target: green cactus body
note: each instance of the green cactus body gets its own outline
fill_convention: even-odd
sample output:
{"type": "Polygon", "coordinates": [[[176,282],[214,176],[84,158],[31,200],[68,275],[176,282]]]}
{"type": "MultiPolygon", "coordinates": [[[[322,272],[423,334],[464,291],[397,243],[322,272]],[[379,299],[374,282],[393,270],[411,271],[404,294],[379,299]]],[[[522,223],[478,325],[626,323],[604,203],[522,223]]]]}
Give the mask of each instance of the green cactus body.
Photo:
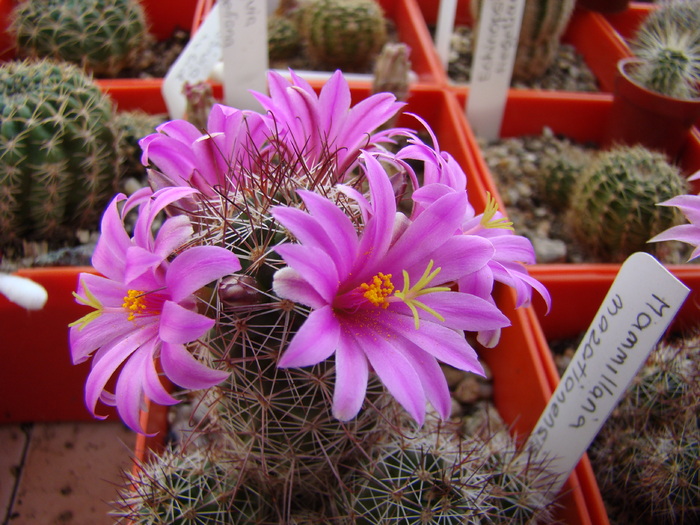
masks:
{"type": "Polygon", "coordinates": [[[167,120],[167,114],[153,115],[139,110],[132,111],[122,111],[115,114],[114,124],[119,134],[119,149],[121,166],[120,175],[121,180],[132,177],[145,182],[146,170],[141,161],[141,149],[138,143],[140,139],[154,132],[156,127],[167,120]]]}
{"type": "Polygon", "coordinates": [[[540,165],[541,175],[538,181],[538,192],[543,201],[557,211],[565,209],[569,206],[573,189],[580,175],[590,158],[589,154],[583,149],[568,142],[563,142],[557,152],[548,152],[542,160],[540,165]]]}
{"type": "Polygon", "coordinates": [[[696,334],[683,339],[664,341],[656,347],[589,449],[589,453],[599,485],[611,510],[609,515],[619,523],[637,523],[644,525],[698,523],[700,519],[700,427],[698,423],[697,408],[700,404],[700,369],[698,359],[700,339],[696,334]]]}
{"type": "Polygon", "coordinates": [[[137,0],[25,0],[17,5],[13,12],[12,30],[15,34],[17,48],[20,55],[30,58],[52,58],[77,64],[96,75],[105,76],[115,76],[123,69],[131,64],[142,50],[148,34],[143,7],[137,0]]]}
{"type": "Polygon", "coordinates": [[[663,155],[638,146],[627,148],[620,148],[600,154],[581,175],[573,192],[571,210],[568,216],[568,222],[575,237],[595,256],[611,262],[622,261],[633,252],[654,249],[646,243],[651,237],[677,223],[681,217],[674,208],[656,205],[677,195],[687,193],[687,183],[677,168],[669,163],[663,155]]]}
{"type": "Polygon", "coordinates": [[[343,69],[349,71],[356,71],[366,69],[387,40],[386,24],[382,10],[375,0],[310,0],[303,5],[301,32],[309,57],[317,66],[330,69],[343,69]]]}
{"type": "Polygon", "coordinates": [[[118,135],[112,123],[113,109],[110,101],[79,67],[42,61],[37,63],[9,62],[0,67],[0,107],[2,111],[0,148],[0,246],[15,244],[24,239],[56,242],[74,239],[76,228],[96,229],[104,206],[114,193],[118,170],[118,135]]]}
{"type": "Polygon", "coordinates": [[[128,475],[130,484],[134,491],[123,491],[112,515],[127,520],[131,523],[143,523],[163,525],[186,525],[203,523],[219,525],[229,525],[235,523],[259,523],[271,513],[271,508],[260,496],[247,489],[241,478],[240,471],[227,464],[225,458],[207,449],[196,449],[185,452],[169,450],[161,454],[158,461],[142,464],[138,470],[128,475]]]}
{"type": "Polygon", "coordinates": [[[630,45],[636,57],[640,59],[640,64],[629,72],[633,79],[648,89],[674,98],[685,99],[692,99],[700,96],[700,2],[676,1],[662,4],[649,15],[640,28],[630,45]]]}
{"type": "MultiPolygon", "coordinates": [[[[513,80],[528,81],[539,77],[544,74],[552,63],[559,47],[561,38],[568,24],[575,6],[575,0],[526,0],[523,13],[518,45],[513,72],[513,80]]],[[[477,26],[483,0],[474,0],[470,3],[472,16],[477,26]]]]}
{"type": "Polygon", "coordinates": [[[271,61],[288,59],[297,55],[301,49],[301,38],[297,24],[295,20],[285,16],[272,15],[268,19],[267,23],[268,37],[268,48],[269,58],[271,61]]]}

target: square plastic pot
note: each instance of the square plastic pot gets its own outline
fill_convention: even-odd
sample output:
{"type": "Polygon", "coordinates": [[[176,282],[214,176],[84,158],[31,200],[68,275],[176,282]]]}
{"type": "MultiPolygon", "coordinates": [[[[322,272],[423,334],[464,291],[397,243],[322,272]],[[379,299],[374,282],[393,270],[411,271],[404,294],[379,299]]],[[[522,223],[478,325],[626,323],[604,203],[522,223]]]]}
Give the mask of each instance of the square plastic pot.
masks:
{"type": "MultiPolygon", "coordinates": [[[[147,22],[151,32],[157,40],[164,40],[170,37],[175,29],[180,28],[187,31],[191,31],[197,0],[140,0],[146,13],[147,22]]],[[[0,0],[0,60],[9,60],[15,58],[14,40],[9,31],[10,17],[13,6],[20,2],[16,0],[0,0]]],[[[100,83],[123,82],[123,79],[107,79],[97,81],[100,83]]]]}
{"type": "MultiPolygon", "coordinates": [[[[585,62],[596,77],[601,92],[613,92],[617,60],[630,56],[629,50],[612,28],[610,24],[604,16],[598,13],[582,9],[576,9],[562,38],[562,42],[574,46],[577,52],[581,54],[585,62]]],[[[417,0],[427,26],[433,26],[437,23],[438,9],[438,3],[428,0],[417,0]]],[[[469,5],[471,0],[458,0],[455,21],[455,25],[473,25],[469,5]]],[[[457,84],[449,79],[445,73],[446,84],[465,89],[467,85],[457,84]]]]}
{"type": "MultiPolygon", "coordinates": [[[[392,21],[396,29],[399,41],[406,44],[410,50],[411,67],[417,78],[416,83],[437,86],[442,84],[444,75],[430,35],[425,24],[416,0],[378,0],[386,17],[392,21]]],[[[213,5],[212,0],[199,0],[192,25],[194,31],[202,22],[213,5]]],[[[370,86],[371,82],[371,75],[353,75],[352,85],[356,87],[370,86]]],[[[311,80],[322,80],[328,77],[332,72],[301,72],[301,76],[311,80]]]]}

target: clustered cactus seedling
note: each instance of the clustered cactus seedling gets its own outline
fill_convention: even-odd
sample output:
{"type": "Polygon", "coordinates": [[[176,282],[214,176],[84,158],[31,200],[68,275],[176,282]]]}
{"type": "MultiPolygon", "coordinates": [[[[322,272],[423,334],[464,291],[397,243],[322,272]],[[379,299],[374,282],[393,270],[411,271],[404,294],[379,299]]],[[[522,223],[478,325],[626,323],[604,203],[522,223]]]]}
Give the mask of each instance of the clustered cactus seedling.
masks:
{"type": "Polygon", "coordinates": [[[307,52],[310,58],[317,66],[331,69],[338,68],[347,71],[360,70],[368,66],[387,40],[386,24],[382,9],[375,0],[310,0],[302,4],[301,23],[300,32],[307,52]]]}
{"type": "Polygon", "coordinates": [[[117,152],[119,134],[113,123],[113,108],[111,102],[78,66],[47,61],[33,62],[6,62],[0,69],[0,106],[2,113],[0,144],[0,245],[7,250],[17,246],[22,239],[58,242],[75,238],[76,228],[96,228],[103,208],[116,189],[119,157],[117,152]]]}
{"type": "Polygon", "coordinates": [[[697,410],[700,405],[700,370],[698,358],[700,351],[700,338],[696,333],[689,336],[661,342],[654,350],[590,448],[589,453],[600,488],[610,506],[611,516],[620,523],[658,524],[684,524],[697,523],[700,519],[700,429],[697,410]]]}
{"type": "MultiPolygon", "coordinates": [[[[513,80],[529,81],[542,75],[551,65],[560,44],[561,37],[567,26],[575,6],[575,0],[526,0],[522,20],[513,72],[513,80]]],[[[472,17],[478,30],[478,23],[483,0],[475,0],[470,3],[472,17]]]]}
{"type": "Polygon", "coordinates": [[[630,70],[630,77],[648,89],[674,98],[685,99],[697,98],[700,93],[700,3],[696,0],[673,0],[662,4],[646,18],[631,43],[632,50],[636,57],[640,59],[638,66],[630,70]]]}
{"type": "Polygon", "coordinates": [[[664,155],[649,150],[641,146],[617,148],[600,154],[581,174],[571,196],[571,209],[568,215],[568,222],[574,235],[593,255],[610,262],[622,261],[633,252],[649,250],[648,239],[677,223],[681,217],[676,209],[655,205],[673,197],[687,192],[687,183],[676,166],[669,163],[664,155]]]}
{"type": "Polygon", "coordinates": [[[131,65],[145,45],[148,35],[148,31],[143,8],[138,0],[23,0],[13,9],[11,29],[15,34],[18,53],[26,58],[52,58],[77,64],[96,75],[114,77],[123,69],[131,65]]]}

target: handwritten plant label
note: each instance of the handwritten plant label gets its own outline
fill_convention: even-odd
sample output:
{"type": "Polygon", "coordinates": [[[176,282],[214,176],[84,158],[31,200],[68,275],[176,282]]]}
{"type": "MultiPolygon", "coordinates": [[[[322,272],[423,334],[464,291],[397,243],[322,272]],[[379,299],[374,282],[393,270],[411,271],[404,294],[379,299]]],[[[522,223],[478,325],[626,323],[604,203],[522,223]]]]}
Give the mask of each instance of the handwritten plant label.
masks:
{"type": "Polygon", "coordinates": [[[626,260],[560,381],[558,386],[530,436],[525,447],[552,461],[548,468],[557,478],[550,490],[553,494],[558,492],[642,366],[687,297],[689,290],[654,258],[647,253],[635,253],[626,260]]]}
{"type": "Polygon", "coordinates": [[[186,106],[186,98],[182,91],[186,81],[192,84],[206,80],[217,63],[222,59],[219,8],[218,2],[213,7],[197,31],[192,37],[180,55],[170,68],[164,79],[161,90],[171,119],[180,119],[184,117],[186,106]]]}
{"type": "Polygon", "coordinates": [[[220,27],[222,43],[224,103],[240,109],[262,110],[256,99],[250,94],[250,89],[262,93],[267,91],[268,52],[267,33],[267,0],[218,0],[221,9],[220,16],[220,27]]]}
{"type": "Polygon", "coordinates": [[[479,20],[478,35],[473,58],[466,112],[468,120],[477,134],[489,140],[498,139],[516,54],[525,0],[487,0],[482,3],[479,20]]]}

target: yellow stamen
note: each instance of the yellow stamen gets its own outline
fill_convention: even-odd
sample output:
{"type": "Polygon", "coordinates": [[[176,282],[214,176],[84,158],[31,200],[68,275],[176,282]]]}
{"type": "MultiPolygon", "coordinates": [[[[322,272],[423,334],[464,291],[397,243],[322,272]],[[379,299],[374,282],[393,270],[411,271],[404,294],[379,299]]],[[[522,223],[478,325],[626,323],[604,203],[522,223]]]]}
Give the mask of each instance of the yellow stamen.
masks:
{"type": "Polygon", "coordinates": [[[136,315],[142,312],[146,308],[145,299],[144,301],[145,292],[137,290],[129,290],[124,298],[123,308],[127,309],[129,313],[128,320],[133,321],[136,315]]]}
{"type": "Polygon", "coordinates": [[[493,219],[498,210],[498,205],[496,201],[489,192],[486,192],[487,200],[486,207],[483,213],[480,223],[484,228],[500,228],[513,230],[513,223],[504,217],[493,219]]]}
{"type": "Polygon", "coordinates": [[[416,300],[417,297],[430,293],[437,292],[449,291],[450,287],[435,287],[425,288],[436,276],[441,270],[441,268],[431,270],[435,261],[431,260],[422,276],[414,286],[410,288],[409,276],[407,271],[403,270],[404,284],[403,291],[397,291],[394,295],[405,303],[409,307],[413,314],[415,323],[415,328],[419,330],[419,316],[417,308],[419,308],[434,316],[441,321],[446,320],[438,312],[421,302],[416,300]]]}
{"type": "Polygon", "coordinates": [[[362,283],[361,288],[366,291],[362,294],[368,301],[376,306],[380,306],[383,308],[387,308],[389,304],[386,298],[393,293],[394,287],[391,281],[392,274],[386,275],[380,272],[372,278],[372,284],[362,283]]]}

